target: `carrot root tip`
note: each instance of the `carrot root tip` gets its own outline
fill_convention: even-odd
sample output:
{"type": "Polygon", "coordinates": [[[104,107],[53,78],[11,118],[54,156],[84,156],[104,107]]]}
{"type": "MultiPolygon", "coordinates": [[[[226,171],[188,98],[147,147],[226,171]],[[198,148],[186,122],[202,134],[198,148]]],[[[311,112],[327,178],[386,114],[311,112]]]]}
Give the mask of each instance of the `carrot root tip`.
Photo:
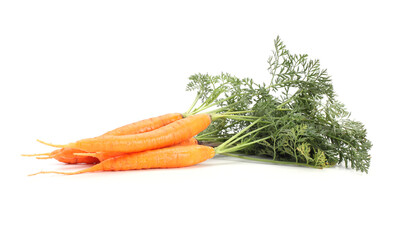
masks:
{"type": "Polygon", "coordinates": [[[50,153],[42,153],[38,154],[21,154],[21,156],[28,157],[44,156],[48,156],[52,154],[50,153]]]}
{"type": "Polygon", "coordinates": [[[53,157],[49,156],[47,157],[36,157],[36,159],[51,159],[53,157]]]}
{"type": "Polygon", "coordinates": [[[37,139],[38,142],[48,146],[60,148],[63,148],[67,146],[65,145],[58,145],[45,142],[41,140],[37,139]]]}
{"type": "Polygon", "coordinates": [[[73,172],[70,173],[68,172],[63,172],[51,171],[43,171],[35,173],[27,175],[30,176],[34,176],[40,174],[44,174],[53,173],[57,174],[72,175],[77,173],[73,172]]]}

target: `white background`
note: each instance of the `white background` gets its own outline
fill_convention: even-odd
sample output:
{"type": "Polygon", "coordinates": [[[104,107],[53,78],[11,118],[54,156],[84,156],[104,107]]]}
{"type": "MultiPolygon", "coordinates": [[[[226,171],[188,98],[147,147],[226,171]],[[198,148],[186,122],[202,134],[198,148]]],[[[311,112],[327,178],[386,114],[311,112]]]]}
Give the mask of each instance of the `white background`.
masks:
{"type": "Polygon", "coordinates": [[[396,127],[397,47],[396,8],[391,1],[107,1],[0,1],[0,54],[1,158],[0,239],[279,239],[358,239],[363,238],[396,239],[397,206],[396,187],[397,180],[396,127]],[[184,90],[188,77],[195,73],[218,74],[225,71],[240,77],[252,77],[256,82],[269,81],[266,61],[273,48],[273,41],[278,34],[293,53],[308,53],[310,57],[320,59],[322,67],[327,68],[339,98],[352,113],[352,117],[366,124],[369,138],[373,143],[371,168],[367,175],[343,167],[321,170],[246,162],[232,158],[218,157],[193,167],[181,169],[97,173],[69,176],[51,174],[32,177],[26,175],[43,170],[74,171],[84,166],[69,166],[53,161],[19,157],[21,153],[47,152],[53,149],[34,142],[36,138],[56,143],[66,143],[82,138],[94,136],[124,124],[165,113],[186,111],[195,96],[184,90]]]}

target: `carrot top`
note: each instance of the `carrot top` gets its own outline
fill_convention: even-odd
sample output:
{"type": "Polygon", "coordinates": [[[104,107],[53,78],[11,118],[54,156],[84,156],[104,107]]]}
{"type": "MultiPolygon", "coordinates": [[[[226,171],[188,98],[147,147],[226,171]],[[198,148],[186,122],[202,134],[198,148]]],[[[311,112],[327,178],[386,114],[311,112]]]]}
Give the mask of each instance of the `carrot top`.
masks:
{"type": "Polygon", "coordinates": [[[373,143],[367,138],[367,131],[361,122],[350,119],[350,115],[343,103],[339,101],[333,87],[331,78],[326,69],[321,68],[319,60],[309,59],[308,54],[292,54],[278,36],[274,42],[274,51],[268,59],[270,78],[269,83],[262,82],[258,84],[249,78],[240,79],[232,75],[223,73],[219,75],[213,76],[206,74],[196,74],[190,77],[190,81],[187,86],[187,90],[197,91],[197,97],[194,106],[188,110],[188,114],[197,112],[209,106],[216,108],[217,114],[228,114],[232,112],[248,111],[240,116],[215,121],[205,131],[198,135],[198,139],[213,142],[226,142],[260,116],[263,120],[252,127],[259,130],[252,136],[248,136],[241,141],[255,141],[264,139],[241,149],[241,153],[259,156],[270,157],[279,163],[290,162],[319,167],[326,167],[341,164],[362,172],[368,172],[371,157],[369,153],[373,143]]]}

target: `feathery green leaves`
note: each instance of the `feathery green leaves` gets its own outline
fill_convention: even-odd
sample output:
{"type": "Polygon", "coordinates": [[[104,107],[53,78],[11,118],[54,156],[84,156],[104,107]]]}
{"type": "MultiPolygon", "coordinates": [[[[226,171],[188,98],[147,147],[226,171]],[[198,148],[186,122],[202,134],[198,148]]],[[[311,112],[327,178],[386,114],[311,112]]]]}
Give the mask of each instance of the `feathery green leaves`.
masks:
{"type": "Polygon", "coordinates": [[[187,90],[197,92],[198,99],[203,103],[197,108],[191,108],[188,112],[195,113],[203,110],[203,106],[216,106],[219,113],[228,115],[228,112],[242,112],[237,116],[215,120],[210,127],[199,135],[198,139],[214,142],[224,142],[240,132],[258,118],[262,119],[248,129],[248,132],[260,129],[242,138],[236,143],[238,152],[252,155],[272,157],[273,161],[287,162],[316,167],[325,167],[343,163],[348,167],[364,172],[368,172],[370,161],[369,149],[373,146],[366,136],[366,130],[362,123],[349,119],[350,114],[345,108],[344,104],[337,100],[330,77],[325,69],[321,69],[319,60],[312,60],[305,54],[291,54],[278,36],[274,42],[275,49],[268,61],[271,79],[268,85],[264,83],[256,84],[250,78],[239,79],[229,74],[223,74],[216,76],[197,74],[190,77],[190,81],[187,86],[187,90]],[[253,144],[246,144],[250,142],[256,142],[253,144]]]}

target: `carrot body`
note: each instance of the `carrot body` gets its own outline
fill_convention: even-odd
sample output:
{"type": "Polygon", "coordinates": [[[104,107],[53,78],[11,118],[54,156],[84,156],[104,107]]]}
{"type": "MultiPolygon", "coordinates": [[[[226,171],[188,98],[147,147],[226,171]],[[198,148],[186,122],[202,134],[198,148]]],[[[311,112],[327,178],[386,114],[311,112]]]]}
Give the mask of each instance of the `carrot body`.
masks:
{"type": "Polygon", "coordinates": [[[159,168],[174,168],[190,166],[197,164],[215,156],[215,150],[211,147],[200,145],[191,145],[189,146],[175,146],[159,149],[135,153],[126,154],[106,160],[89,168],[84,169],[76,172],[54,172],[56,171],[40,172],[32,175],[43,173],[57,173],[71,175],[90,172],[103,171],[116,171],[133,170],[159,168]]]}
{"type": "Polygon", "coordinates": [[[117,128],[106,133],[100,136],[117,136],[134,134],[147,132],[152,131],[161,127],[169,124],[175,121],[182,119],[182,114],[178,113],[169,113],[171,114],[167,114],[156,117],[143,120],[136,122],[117,128]]]}
{"type": "MultiPolygon", "coordinates": [[[[119,152],[98,152],[94,153],[78,153],[74,155],[81,156],[91,156],[96,158],[101,162],[106,160],[110,158],[116,157],[122,155],[127,154],[129,153],[119,152]]],[[[173,146],[180,146],[197,145],[198,143],[198,142],[195,138],[191,138],[189,139],[177,144],[173,146]]]]}
{"type": "Polygon", "coordinates": [[[171,146],[193,137],[208,127],[211,122],[211,117],[207,114],[197,114],[179,120],[157,129],[149,132],[141,133],[132,135],[114,136],[103,136],[101,137],[84,139],[76,142],[65,145],[51,145],[58,147],[67,147],[79,149],[88,152],[124,152],[128,153],[133,152],[138,152],[171,146]]]}
{"type": "Polygon", "coordinates": [[[54,152],[58,150],[60,150],[54,155],[51,157],[61,162],[69,164],[85,163],[88,164],[95,164],[100,162],[98,158],[91,156],[81,156],[73,154],[75,153],[83,153],[84,151],[68,148],[61,148],[63,149],[58,149],[52,152],[54,152]]]}
{"type": "Polygon", "coordinates": [[[183,146],[196,145],[198,144],[198,140],[197,140],[193,137],[187,140],[185,140],[174,146],[183,146]]]}
{"type": "Polygon", "coordinates": [[[35,157],[38,159],[49,159],[53,158],[61,162],[69,164],[75,164],[79,163],[94,164],[99,162],[99,159],[94,156],[86,155],[78,155],[87,152],[70,148],[60,148],[62,149],[57,149],[49,153],[35,154],[22,154],[22,156],[30,156],[35,157]]]}
{"type": "MultiPolygon", "coordinates": [[[[148,132],[157,129],[170,123],[178,120],[183,118],[181,113],[170,113],[160,116],[146,119],[123,126],[110,131],[100,136],[116,136],[141,133],[148,132]]],[[[99,162],[99,160],[93,156],[85,155],[74,155],[74,153],[86,153],[86,151],[70,148],[62,148],[54,151],[50,153],[44,154],[39,154],[23,155],[26,156],[47,156],[45,157],[37,157],[40,159],[46,159],[53,158],[58,160],[58,161],[70,164],[82,163],[86,163],[90,164],[99,162]]],[[[110,157],[105,156],[100,158],[103,160],[110,157]]],[[[114,157],[121,154],[113,154],[109,153],[114,157]]],[[[105,153],[106,156],[108,153],[105,153]]]]}

